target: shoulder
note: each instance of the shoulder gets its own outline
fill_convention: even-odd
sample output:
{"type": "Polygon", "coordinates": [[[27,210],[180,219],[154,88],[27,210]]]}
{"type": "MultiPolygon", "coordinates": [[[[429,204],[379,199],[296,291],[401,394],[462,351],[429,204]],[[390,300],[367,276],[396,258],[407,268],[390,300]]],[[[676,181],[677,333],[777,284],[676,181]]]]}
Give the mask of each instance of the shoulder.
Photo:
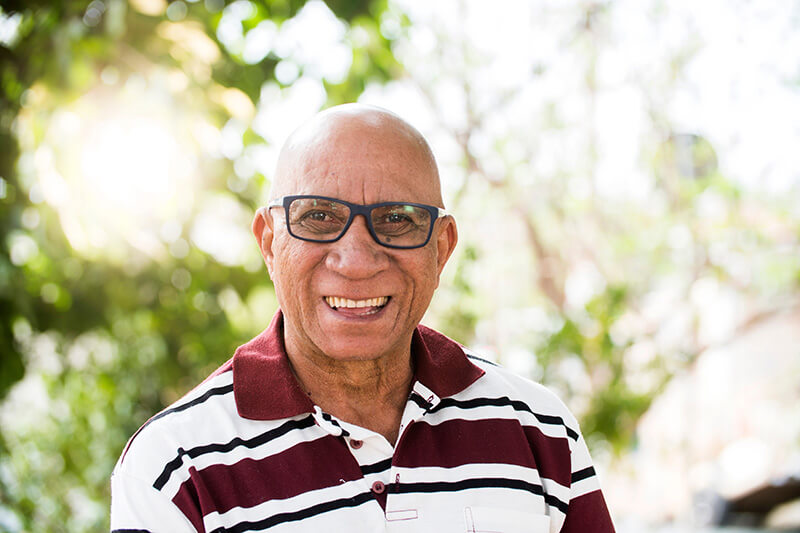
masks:
{"type": "Polygon", "coordinates": [[[454,400],[471,398],[473,404],[484,400],[488,402],[493,399],[497,402],[504,400],[518,405],[524,403],[544,413],[561,417],[573,427],[577,427],[576,421],[563,402],[551,391],[544,386],[510,371],[433,329],[421,325],[417,328],[424,342],[424,349],[417,348],[417,373],[420,380],[427,385],[439,385],[430,387],[438,393],[445,392],[442,396],[451,396],[454,400]]]}
{"type": "Polygon", "coordinates": [[[462,347],[465,355],[471,362],[485,372],[485,379],[480,380],[476,383],[485,388],[496,388],[498,392],[504,391],[512,394],[520,399],[528,399],[535,400],[537,404],[545,406],[549,409],[561,412],[569,412],[567,408],[557,395],[544,385],[512,372],[501,365],[488,359],[468,348],[462,347]]]}
{"type": "Polygon", "coordinates": [[[166,463],[175,459],[176,450],[184,450],[203,442],[208,442],[209,434],[217,432],[224,426],[223,421],[235,415],[236,409],[233,397],[233,375],[229,361],[200,384],[174,403],[152,417],[130,438],[117,463],[116,471],[127,471],[139,478],[152,479],[160,473],[166,463]]]}
{"type": "Polygon", "coordinates": [[[502,366],[487,359],[467,348],[463,348],[466,357],[476,366],[484,371],[484,375],[471,386],[457,396],[464,398],[476,398],[493,399],[498,403],[506,402],[512,408],[521,414],[533,415],[538,425],[542,424],[560,426],[570,441],[577,441],[580,435],[578,422],[564,402],[552,391],[544,385],[512,372],[502,366]]]}

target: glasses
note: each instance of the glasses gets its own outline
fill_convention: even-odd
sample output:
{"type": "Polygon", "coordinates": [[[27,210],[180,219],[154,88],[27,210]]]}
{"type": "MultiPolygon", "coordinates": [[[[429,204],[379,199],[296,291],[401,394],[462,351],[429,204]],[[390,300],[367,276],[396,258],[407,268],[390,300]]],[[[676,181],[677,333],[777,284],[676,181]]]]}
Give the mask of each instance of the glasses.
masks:
{"type": "Polygon", "coordinates": [[[410,249],[423,247],[429,242],[435,221],[440,217],[449,216],[446,211],[438,207],[423,204],[404,202],[387,202],[365,205],[356,204],[329,197],[305,195],[292,195],[276,199],[268,204],[268,208],[283,207],[286,214],[286,223],[289,233],[295,238],[306,241],[324,243],[334,242],[341,238],[349,228],[355,216],[361,215],[365,217],[369,231],[376,242],[386,247],[402,249],[410,249]]]}

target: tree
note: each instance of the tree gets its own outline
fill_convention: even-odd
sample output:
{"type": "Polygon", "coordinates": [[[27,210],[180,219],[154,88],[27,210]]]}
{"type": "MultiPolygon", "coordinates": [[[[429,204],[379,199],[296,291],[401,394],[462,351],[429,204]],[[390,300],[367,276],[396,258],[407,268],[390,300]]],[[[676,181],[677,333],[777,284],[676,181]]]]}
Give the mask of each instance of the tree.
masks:
{"type": "Polygon", "coordinates": [[[775,69],[766,43],[757,51],[742,44],[768,27],[775,50],[797,29],[776,11],[751,24],[752,17],[711,10],[703,16],[682,3],[666,6],[659,2],[599,2],[514,4],[501,11],[488,4],[460,2],[442,4],[392,3],[383,25],[392,29],[394,54],[407,70],[405,78],[368,91],[362,98],[375,103],[400,102],[400,113],[412,118],[434,144],[445,181],[444,187],[460,227],[460,247],[431,314],[440,327],[463,342],[484,346],[502,361],[557,389],[577,415],[595,452],[608,449],[620,455],[635,439],[636,422],[670,377],[686,368],[707,347],[725,343],[762,320],[800,303],[799,215],[793,202],[799,187],[789,144],[777,139],[757,152],[751,149],[760,127],[791,129],[790,106],[764,108],[766,119],[753,124],[741,110],[761,105],[765,93],[784,103],[796,101],[796,58],[775,69]],[[781,184],[777,194],[742,171],[745,167],[781,184]],[[737,22],[722,33],[717,19],[728,16],[737,22]],[[742,168],[720,165],[742,153],[742,168]]]}
{"type": "Polygon", "coordinates": [[[242,252],[235,244],[246,237],[247,218],[265,198],[269,182],[268,160],[284,128],[296,126],[298,117],[270,121],[271,99],[291,99],[306,90],[305,113],[315,112],[323,105],[355,100],[369,80],[385,80],[399,69],[374,19],[385,8],[381,2],[221,2],[78,0],[60,2],[3,2],[1,14],[0,68],[0,348],[0,398],[19,382],[2,406],[0,452],[0,530],[107,531],[108,476],[126,440],[148,417],[179,397],[232,354],[232,350],[266,325],[277,304],[257,253],[242,252]],[[340,54],[338,71],[322,68],[302,39],[303,24],[316,24],[340,54]],[[222,225],[227,217],[243,223],[236,230],[222,225]]]}

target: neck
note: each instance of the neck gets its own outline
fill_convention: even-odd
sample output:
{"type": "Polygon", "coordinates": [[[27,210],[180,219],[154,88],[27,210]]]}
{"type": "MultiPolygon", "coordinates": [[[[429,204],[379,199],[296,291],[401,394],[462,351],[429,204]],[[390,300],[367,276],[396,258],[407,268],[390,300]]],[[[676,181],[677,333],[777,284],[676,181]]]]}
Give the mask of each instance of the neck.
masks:
{"type": "Polygon", "coordinates": [[[287,354],[299,383],[317,406],[341,420],[361,426],[381,434],[392,444],[396,442],[403,411],[412,385],[413,373],[410,345],[404,353],[367,360],[339,360],[323,356],[312,356],[292,350],[287,342],[287,354]]]}

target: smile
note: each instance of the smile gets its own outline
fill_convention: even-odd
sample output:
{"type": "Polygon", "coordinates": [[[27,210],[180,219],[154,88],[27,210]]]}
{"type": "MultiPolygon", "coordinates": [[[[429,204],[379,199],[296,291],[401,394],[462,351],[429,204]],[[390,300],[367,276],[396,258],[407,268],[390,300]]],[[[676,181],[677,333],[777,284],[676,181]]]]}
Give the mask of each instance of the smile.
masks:
{"type": "Polygon", "coordinates": [[[332,296],[327,296],[323,298],[329,306],[334,309],[347,308],[345,309],[369,308],[367,311],[376,312],[386,305],[389,300],[388,296],[377,297],[359,300],[354,300],[347,298],[332,296]]]}

